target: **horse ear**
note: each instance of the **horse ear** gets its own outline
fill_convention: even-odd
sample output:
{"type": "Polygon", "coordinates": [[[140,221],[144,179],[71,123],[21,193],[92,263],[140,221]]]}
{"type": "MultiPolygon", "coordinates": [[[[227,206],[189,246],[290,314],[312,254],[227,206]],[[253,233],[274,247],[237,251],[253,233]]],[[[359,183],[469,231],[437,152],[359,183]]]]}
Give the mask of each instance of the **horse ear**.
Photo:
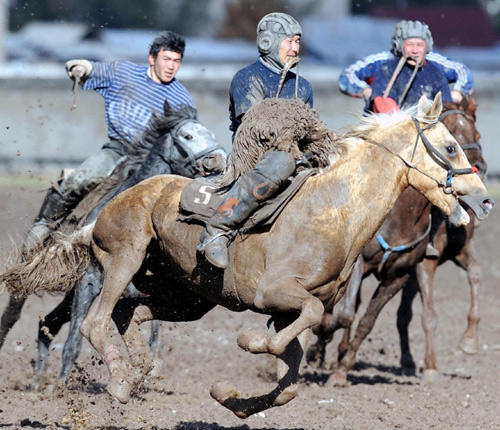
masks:
{"type": "Polygon", "coordinates": [[[442,97],[440,91],[436,96],[433,102],[429,101],[429,100],[425,94],[420,98],[418,105],[418,109],[417,118],[420,119],[438,118],[441,114],[443,105],[442,104],[442,97]]]}
{"type": "Polygon", "coordinates": [[[426,95],[424,95],[426,94],[422,95],[420,99],[419,98],[418,107],[417,118],[420,119],[424,119],[427,114],[427,113],[431,107],[431,104],[426,95]]]}
{"type": "MultiPolygon", "coordinates": [[[[476,111],[478,106],[473,97],[470,97],[469,100],[466,113],[467,113],[475,118],[476,111]]],[[[465,100],[465,97],[464,98],[465,100]]]]}
{"type": "Polygon", "coordinates": [[[166,98],[164,101],[164,111],[165,115],[172,110],[172,109],[166,98]]]}

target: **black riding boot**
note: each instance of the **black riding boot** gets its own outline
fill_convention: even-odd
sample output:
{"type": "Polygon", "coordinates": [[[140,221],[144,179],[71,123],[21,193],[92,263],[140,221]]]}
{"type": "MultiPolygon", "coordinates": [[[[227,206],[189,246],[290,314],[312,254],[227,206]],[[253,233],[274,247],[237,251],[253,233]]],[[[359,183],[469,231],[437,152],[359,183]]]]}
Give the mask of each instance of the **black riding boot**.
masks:
{"type": "Polygon", "coordinates": [[[27,233],[26,238],[23,244],[23,253],[43,243],[54,229],[54,225],[56,221],[62,218],[72,209],[76,206],[78,199],[71,196],[66,196],[62,194],[54,188],[52,186],[47,193],[41,207],[40,211],[33,224],[27,233]]]}
{"type": "Polygon", "coordinates": [[[249,215],[257,209],[261,203],[277,193],[280,187],[295,171],[295,161],[291,154],[281,151],[274,151],[266,153],[262,160],[256,164],[255,168],[241,176],[232,187],[214,215],[210,218],[202,235],[198,250],[205,255],[206,259],[215,266],[224,270],[227,266],[229,261],[227,248],[231,231],[236,229],[247,219],[249,215]]]}

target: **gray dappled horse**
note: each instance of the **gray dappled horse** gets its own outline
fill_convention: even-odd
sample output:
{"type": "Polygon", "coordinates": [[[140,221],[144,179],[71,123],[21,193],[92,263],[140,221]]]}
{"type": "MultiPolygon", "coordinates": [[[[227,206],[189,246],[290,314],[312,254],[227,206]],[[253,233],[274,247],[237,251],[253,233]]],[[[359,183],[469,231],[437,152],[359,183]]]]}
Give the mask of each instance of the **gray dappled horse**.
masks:
{"type": "MultiPolygon", "coordinates": [[[[60,229],[66,232],[83,225],[94,222],[100,212],[113,197],[149,177],[160,174],[177,174],[191,178],[222,171],[225,166],[226,153],[216,142],[214,134],[199,122],[196,108],[188,106],[173,110],[165,100],[163,115],[154,114],[144,134],[132,143],[122,142],[128,149],[128,156],[124,158],[111,177],[91,192],[66,219],[60,229]]],[[[38,350],[39,354],[36,366],[34,385],[38,386],[47,366],[49,347],[52,340],[66,322],[71,321],[69,336],[64,346],[60,378],[66,378],[80,352],[82,337],[79,328],[94,298],[100,290],[101,269],[92,264],[74,289],[68,292],[61,303],[39,323],[38,350]]],[[[26,298],[12,295],[0,321],[0,349],[8,333],[19,317],[26,298]]],[[[153,327],[152,341],[156,339],[158,327],[153,327]]],[[[157,342],[153,342],[152,346],[155,352],[159,347],[157,342]]],[[[132,285],[129,289],[133,295],[132,285]]]]}

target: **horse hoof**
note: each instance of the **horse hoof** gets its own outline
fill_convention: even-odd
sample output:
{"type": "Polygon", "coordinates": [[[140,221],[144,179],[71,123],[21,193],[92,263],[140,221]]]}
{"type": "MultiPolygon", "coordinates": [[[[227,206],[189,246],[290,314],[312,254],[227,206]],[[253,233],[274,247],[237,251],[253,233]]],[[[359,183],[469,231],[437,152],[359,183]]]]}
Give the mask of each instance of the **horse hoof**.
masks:
{"type": "Polygon", "coordinates": [[[437,382],[440,378],[440,374],[438,370],[434,369],[427,369],[423,371],[422,376],[422,382],[425,384],[433,384],[437,382]]]}
{"type": "Polygon", "coordinates": [[[107,387],[106,388],[109,394],[122,404],[128,403],[131,397],[132,385],[124,378],[112,378],[107,387]]]}
{"type": "Polygon", "coordinates": [[[149,377],[157,378],[161,378],[164,372],[163,365],[163,361],[158,359],[153,359],[153,364],[151,370],[147,373],[149,377]]]}
{"type": "Polygon", "coordinates": [[[282,406],[284,405],[296,397],[298,393],[298,389],[297,384],[294,384],[290,386],[285,388],[279,395],[275,400],[273,403],[273,406],[282,406]]]}
{"type": "Polygon", "coordinates": [[[472,355],[477,354],[479,350],[478,344],[478,340],[477,339],[469,338],[462,337],[460,344],[460,348],[464,353],[472,355]]]}
{"type": "Polygon", "coordinates": [[[238,346],[248,352],[256,354],[263,353],[268,353],[268,344],[270,336],[268,335],[253,331],[249,331],[242,333],[238,336],[237,341],[238,346]]]}
{"type": "Polygon", "coordinates": [[[236,389],[227,383],[225,382],[218,382],[211,387],[210,391],[210,395],[222,405],[229,399],[240,399],[241,395],[240,391],[236,389]]]}
{"type": "Polygon", "coordinates": [[[349,383],[347,380],[347,372],[343,371],[337,371],[333,374],[332,379],[332,385],[336,387],[345,387],[349,385],[349,383]]]}

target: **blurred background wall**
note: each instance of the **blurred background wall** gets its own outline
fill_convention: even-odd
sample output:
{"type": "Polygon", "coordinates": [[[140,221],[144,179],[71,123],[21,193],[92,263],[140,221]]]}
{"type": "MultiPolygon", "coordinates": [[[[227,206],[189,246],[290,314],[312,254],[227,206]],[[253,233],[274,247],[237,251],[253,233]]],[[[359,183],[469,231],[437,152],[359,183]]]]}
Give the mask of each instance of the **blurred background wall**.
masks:
{"type": "Polygon", "coordinates": [[[102,98],[95,93],[81,90],[77,93],[76,110],[69,111],[73,103],[72,84],[64,70],[64,62],[74,57],[102,61],[125,59],[145,64],[150,43],[160,30],[170,29],[184,35],[187,41],[186,55],[177,78],[191,91],[198,108],[201,120],[215,133],[220,143],[230,151],[231,136],[228,127],[228,90],[230,81],[236,70],[256,60],[255,27],[261,17],[272,11],[282,11],[292,14],[301,22],[304,31],[300,73],[312,82],[315,94],[315,107],[330,128],[336,131],[356,120],[351,114],[362,112],[363,101],[342,95],[338,89],[338,76],[343,68],[363,56],[389,48],[394,25],[401,19],[419,19],[428,23],[433,33],[437,51],[463,62],[472,69],[475,79],[475,97],[478,104],[477,123],[491,175],[500,175],[500,152],[496,150],[500,104],[500,0],[345,0],[288,0],[253,1],[249,0],[145,0],[138,2],[131,0],[90,0],[83,2],[72,0],[10,0],[0,5],[0,168],[3,173],[51,172],[76,165],[107,142],[102,98]]]}

